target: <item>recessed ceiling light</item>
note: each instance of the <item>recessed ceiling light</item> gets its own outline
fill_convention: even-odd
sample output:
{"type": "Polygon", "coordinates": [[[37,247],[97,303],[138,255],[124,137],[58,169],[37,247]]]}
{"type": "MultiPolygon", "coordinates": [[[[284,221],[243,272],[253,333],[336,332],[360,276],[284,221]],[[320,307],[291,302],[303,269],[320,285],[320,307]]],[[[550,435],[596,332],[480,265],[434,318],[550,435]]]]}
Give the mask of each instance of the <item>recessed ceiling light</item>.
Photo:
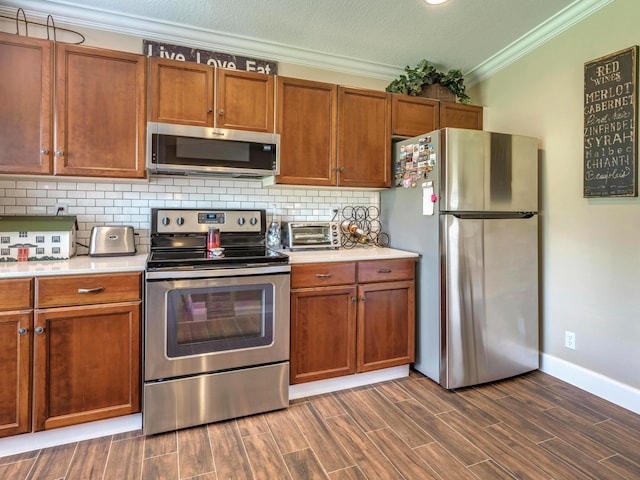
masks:
{"type": "Polygon", "coordinates": [[[445,2],[448,0],[425,0],[426,2],[426,3],[434,5],[440,4],[445,2]]]}

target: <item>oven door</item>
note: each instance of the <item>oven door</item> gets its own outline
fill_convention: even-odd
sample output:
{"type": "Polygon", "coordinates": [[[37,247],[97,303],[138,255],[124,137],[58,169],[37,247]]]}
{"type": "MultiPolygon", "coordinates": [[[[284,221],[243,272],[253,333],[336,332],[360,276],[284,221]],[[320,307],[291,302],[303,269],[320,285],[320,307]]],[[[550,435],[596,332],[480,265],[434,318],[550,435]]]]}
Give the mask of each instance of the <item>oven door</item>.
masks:
{"type": "Polygon", "coordinates": [[[145,306],[145,381],[158,380],[285,361],[289,359],[289,313],[290,267],[286,266],[283,272],[273,273],[273,269],[260,267],[238,269],[210,270],[188,273],[197,278],[155,278],[147,275],[145,306]]]}

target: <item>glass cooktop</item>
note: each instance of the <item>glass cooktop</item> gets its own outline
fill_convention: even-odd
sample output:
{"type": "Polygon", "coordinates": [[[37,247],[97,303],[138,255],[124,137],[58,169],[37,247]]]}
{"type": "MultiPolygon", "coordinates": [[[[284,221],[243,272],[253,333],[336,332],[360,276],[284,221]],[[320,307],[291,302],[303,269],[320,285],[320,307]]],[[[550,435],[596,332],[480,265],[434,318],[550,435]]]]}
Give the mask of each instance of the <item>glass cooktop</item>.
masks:
{"type": "Polygon", "coordinates": [[[206,268],[237,266],[245,266],[249,264],[282,263],[288,263],[288,255],[260,246],[252,247],[228,247],[209,251],[205,249],[178,249],[156,250],[152,251],[147,261],[147,269],[159,268],[199,267],[206,268]]]}

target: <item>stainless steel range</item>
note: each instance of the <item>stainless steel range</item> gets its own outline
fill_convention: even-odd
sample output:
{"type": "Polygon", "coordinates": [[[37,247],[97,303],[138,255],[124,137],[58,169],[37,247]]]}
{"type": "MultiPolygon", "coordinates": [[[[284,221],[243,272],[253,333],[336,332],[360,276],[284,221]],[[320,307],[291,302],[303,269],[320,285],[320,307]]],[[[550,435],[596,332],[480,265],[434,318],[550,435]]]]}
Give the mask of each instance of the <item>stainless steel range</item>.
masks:
{"type": "Polygon", "coordinates": [[[266,217],[264,210],[152,209],[151,243],[146,272],[143,430],[146,435],[283,408],[288,405],[290,268],[287,256],[265,247],[266,217]],[[216,245],[206,242],[215,238],[216,245]]]}

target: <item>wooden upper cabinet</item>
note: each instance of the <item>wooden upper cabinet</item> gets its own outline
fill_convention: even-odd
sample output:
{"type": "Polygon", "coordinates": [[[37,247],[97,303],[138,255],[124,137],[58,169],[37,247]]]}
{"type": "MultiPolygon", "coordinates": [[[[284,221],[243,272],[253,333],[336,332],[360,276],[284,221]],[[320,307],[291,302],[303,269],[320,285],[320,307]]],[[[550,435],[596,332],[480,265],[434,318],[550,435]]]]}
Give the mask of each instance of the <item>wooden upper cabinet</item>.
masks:
{"type": "Polygon", "coordinates": [[[277,114],[276,133],[280,133],[280,174],[277,178],[277,183],[282,184],[329,186],[336,186],[336,138],[335,134],[337,117],[337,85],[284,77],[277,77],[277,114]]]}
{"type": "Polygon", "coordinates": [[[450,127],[483,130],[483,106],[470,105],[448,102],[440,102],[440,128],[450,127]]]}
{"type": "Polygon", "coordinates": [[[390,186],[391,170],[391,94],[385,92],[344,87],[338,87],[338,122],[337,151],[338,185],[346,187],[357,187],[386,188],[390,186]]]}
{"type": "Polygon", "coordinates": [[[149,102],[149,119],[154,122],[169,123],[207,127],[212,127],[214,120],[213,110],[214,106],[214,68],[209,66],[196,63],[173,60],[154,57],[149,57],[149,82],[148,86],[149,102]]]}
{"type": "Polygon", "coordinates": [[[274,101],[275,81],[273,76],[254,72],[248,72],[230,69],[216,68],[216,96],[215,127],[273,133],[274,129],[274,101]]]}
{"type": "Polygon", "coordinates": [[[438,100],[431,99],[398,94],[392,94],[392,135],[402,137],[413,137],[439,129],[440,103],[438,100]]]}
{"type": "Polygon", "coordinates": [[[52,42],[43,40],[3,33],[0,33],[0,63],[2,72],[0,78],[0,173],[39,174],[52,174],[52,163],[52,42]]]}
{"type": "Polygon", "coordinates": [[[105,177],[141,178],[145,176],[146,84],[145,56],[128,53],[59,43],[56,47],[56,110],[55,173],[59,175],[105,177]]]}

